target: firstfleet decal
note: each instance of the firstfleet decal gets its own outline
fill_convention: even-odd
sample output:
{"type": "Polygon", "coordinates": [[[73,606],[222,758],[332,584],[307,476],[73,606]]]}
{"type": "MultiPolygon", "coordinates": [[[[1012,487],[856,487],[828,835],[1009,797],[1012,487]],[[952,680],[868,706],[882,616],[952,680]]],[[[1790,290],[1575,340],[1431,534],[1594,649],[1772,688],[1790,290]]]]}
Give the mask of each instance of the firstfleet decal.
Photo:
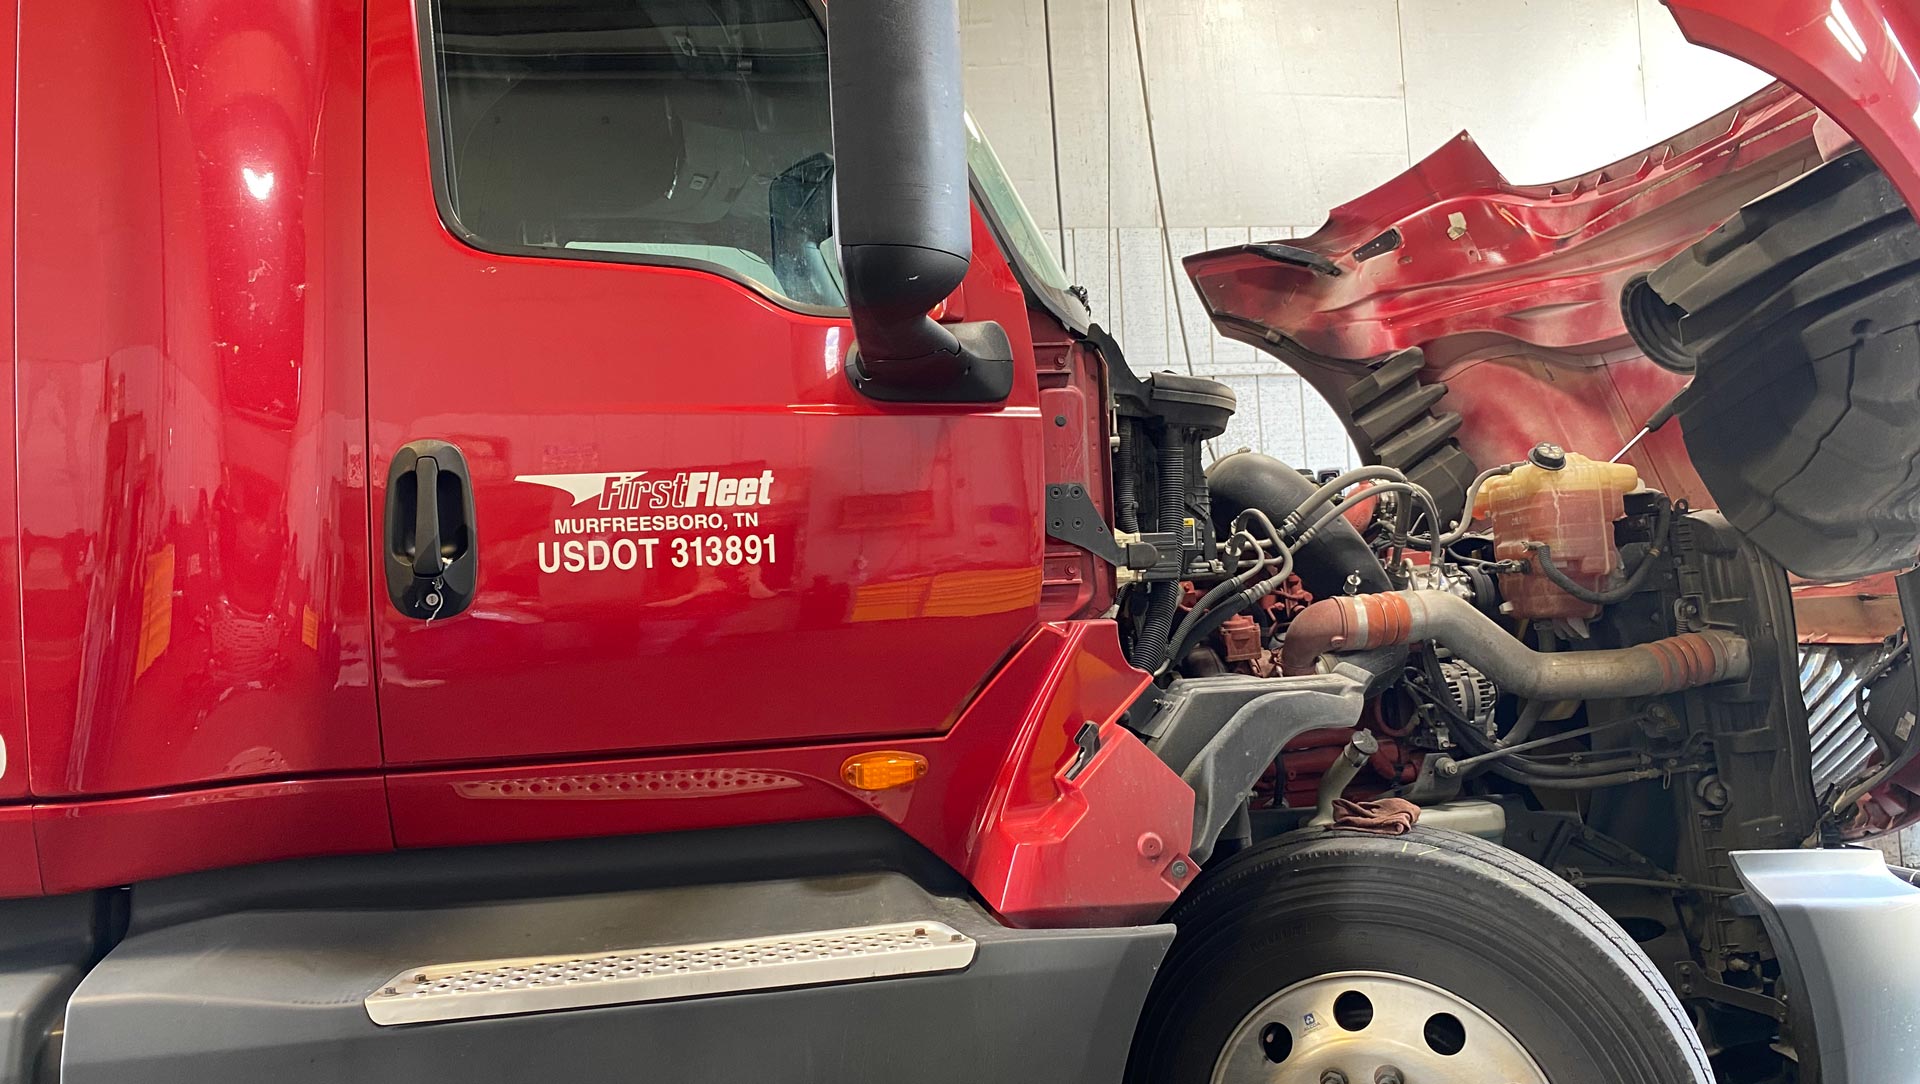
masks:
{"type": "Polygon", "coordinates": [[[539,563],[543,573],[622,571],[660,567],[729,566],[775,564],[778,555],[774,535],[761,530],[761,510],[772,504],[776,483],[773,470],[746,473],[698,469],[658,477],[646,471],[519,475],[516,481],[553,488],[571,496],[574,510],[590,505],[585,514],[557,517],[552,521],[556,540],[539,542],[539,563]]]}

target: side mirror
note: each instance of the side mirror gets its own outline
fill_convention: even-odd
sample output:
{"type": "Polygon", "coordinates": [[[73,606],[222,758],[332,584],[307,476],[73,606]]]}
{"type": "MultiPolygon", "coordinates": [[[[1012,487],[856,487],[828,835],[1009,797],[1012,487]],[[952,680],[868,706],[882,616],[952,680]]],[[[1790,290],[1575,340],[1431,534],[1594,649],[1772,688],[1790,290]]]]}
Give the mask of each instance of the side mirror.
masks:
{"type": "Polygon", "coordinates": [[[835,232],[856,340],[847,357],[847,374],[861,391],[876,399],[911,402],[991,402],[1005,399],[1012,387],[1012,350],[1003,329],[992,323],[941,325],[927,315],[963,281],[971,256],[971,213],[962,94],[957,0],[832,0],[827,6],[835,185],[835,232]]]}

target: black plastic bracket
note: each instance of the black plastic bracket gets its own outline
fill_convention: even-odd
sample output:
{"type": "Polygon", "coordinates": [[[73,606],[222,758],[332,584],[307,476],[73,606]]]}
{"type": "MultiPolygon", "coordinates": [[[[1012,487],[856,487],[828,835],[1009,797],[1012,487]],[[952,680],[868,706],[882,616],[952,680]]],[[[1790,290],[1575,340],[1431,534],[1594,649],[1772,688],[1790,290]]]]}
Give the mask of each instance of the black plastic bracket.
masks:
{"type": "Polygon", "coordinates": [[[1352,255],[1356,262],[1363,262],[1396,250],[1402,246],[1403,240],[1399,227],[1391,227],[1355,249],[1352,255]]]}
{"type": "Polygon", "coordinates": [[[1327,277],[1339,277],[1342,273],[1339,267],[1324,256],[1301,247],[1275,242],[1261,242],[1240,246],[1241,250],[1280,263],[1298,266],[1327,277]]]}
{"type": "Polygon", "coordinates": [[[1077,483],[1056,483],[1047,486],[1045,511],[1048,537],[1082,548],[1112,565],[1126,567],[1126,557],[1115,538],[1112,530],[1093,502],[1085,487],[1077,483]]]}
{"type": "Polygon", "coordinates": [[[1064,773],[1064,777],[1069,780],[1077,778],[1088,766],[1101,747],[1098,724],[1088,721],[1082,723],[1074,738],[1077,750],[1074,758],[1064,773]]]}
{"type": "Polygon", "coordinates": [[[1048,536],[1083,549],[1111,565],[1140,573],[1139,579],[1145,581],[1179,580],[1185,576],[1184,553],[1198,543],[1175,532],[1144,533],[1117,538],[1091,499],[1085,487],[1077,483],[1058,483],[1047,486],[1046,520],[1048,536]]]}
{"type": "Polygon", "coordinates": [[[904,360],[868,361],[862,358],[857,340],[848,352],[845,365],[846,377],[861,394],[878,401],[908,403],[984,403],[1005,401],[1012,391],[1014,374],[1012,342],[998,323],[985,321],[943,325],[960,346],[958,352],[904,360]]]}
{"type": "MultiPolygon", "coordinates": [[[[1910,643],[1917,624],[1920,624],[1920,568],[1910,568],[1894,576],[1897,597],[1910,643]]],[[[1920,682],[1920,666],[1913,667],[1916,682],[1920,682]]]]}

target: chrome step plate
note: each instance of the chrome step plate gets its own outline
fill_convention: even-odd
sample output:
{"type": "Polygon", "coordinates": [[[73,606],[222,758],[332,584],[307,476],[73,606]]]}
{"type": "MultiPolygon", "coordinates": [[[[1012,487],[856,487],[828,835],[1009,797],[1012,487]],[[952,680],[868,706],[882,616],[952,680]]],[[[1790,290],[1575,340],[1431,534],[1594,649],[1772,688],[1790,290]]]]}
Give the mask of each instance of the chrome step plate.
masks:
{"type": "Polygon", "coordinates": [[[971,964],[977,943],[948,925],[932,920],[714,942],[619,950],[588,955],[533,957],[431,965],[401,971],[364,1000],[371,1021],[382,1026],[450,1021],[636,1003],[959,970],[971,964]]]}

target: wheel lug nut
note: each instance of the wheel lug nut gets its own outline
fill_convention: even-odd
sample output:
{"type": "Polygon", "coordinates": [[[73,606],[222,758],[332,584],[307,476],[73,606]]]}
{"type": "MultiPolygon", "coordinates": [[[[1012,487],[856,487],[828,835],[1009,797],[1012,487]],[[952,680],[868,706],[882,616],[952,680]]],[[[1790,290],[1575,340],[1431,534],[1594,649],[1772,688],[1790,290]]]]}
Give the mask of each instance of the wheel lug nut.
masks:
{"type": "Polygon", "coordinates": [[[1348,1079],[1341,1070],[1331,1068],[1323,1071],[1320,1077],[1320,1084],[1349,1084],[1348,1079]]]}
{"type": "Polygon", "coordinates": [[[1374,1074],[1374,1084],[1404,1084],[1403,1074],[1395,1067],[1391,1065],[1384,1065],[1377,1068],[1374,1074]]]}

